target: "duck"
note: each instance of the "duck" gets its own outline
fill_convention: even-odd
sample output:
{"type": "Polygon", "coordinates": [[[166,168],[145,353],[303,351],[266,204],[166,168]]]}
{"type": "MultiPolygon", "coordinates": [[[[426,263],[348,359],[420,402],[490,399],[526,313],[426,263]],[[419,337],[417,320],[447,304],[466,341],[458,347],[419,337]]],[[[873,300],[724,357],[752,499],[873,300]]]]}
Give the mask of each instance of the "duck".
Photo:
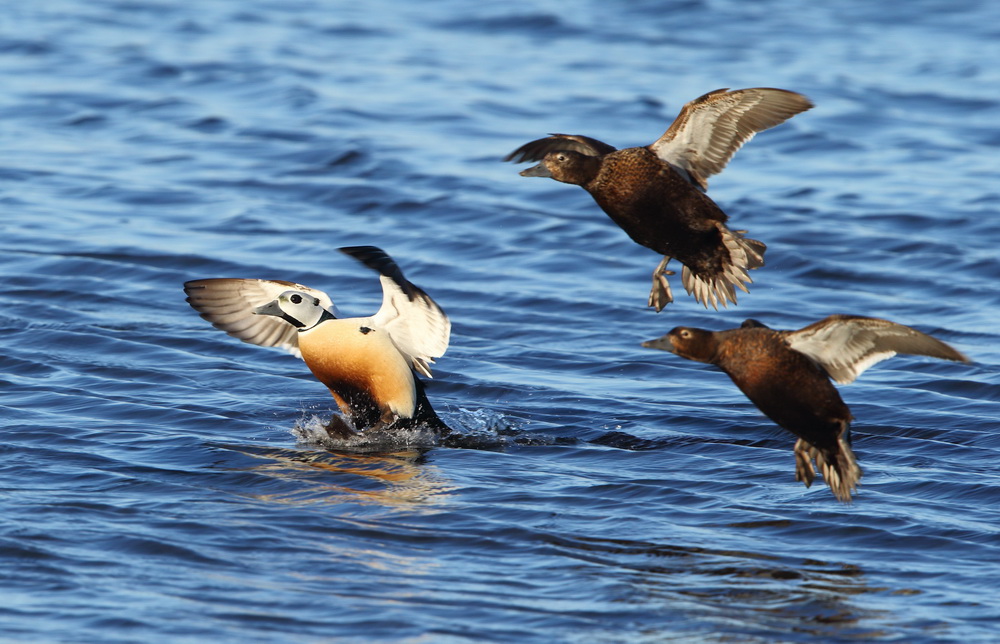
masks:
{"type": "Polygon", "coordinates": [[[797,480],[810,487],[815,477],[814,460],[836,499],[849,504],[862,475],[850,445],[850,424],[854,417],[831,381],[848,385],[870,367],[897,354],[916,355],[967,363],[970,359],[948,344],[910,327],[880,318],[836,314],[797,330],[773,330],[757,320],[747,319],[739,328],[717,331],[681,326],[654,340],[643,342],[642,347],[666,351],[690,360],[711,364],[724,371],[756,407],[775,423],[798,437],[794,447],[797,480]]]}
{"type": "Polygon", "coordinates": [[[442,309],[426,292],[407,280],[399,266],[386,252],[374,246],[339,247],[340,251],[379,273],[383,296],[381,308],[369,317],[342,317],[329,296],[322,291],[290,281],[237,278],[215,278],[191,280],[183,284],[188,303],[211,325],[247,343],[281,349],[303,360],[314,376],[328,388],[345,418],[333,417],[325,429],[333,438],[349,438],[367,431],[424,427],[446,435],[451,430],[434,412],[418,374],[432,378],[430,365],[449,348],[451,322],[442,309]]]}
{"type": "Polygon", "coordinates": [[[717,89],[687,103],[663,135],[650,145],[620,149],[588,136],[555,134],[524,144],[505,157],[504,161],[540,163],[520,172],[521,177],[546,177],[583,187],[611,219],[628,234],[633,241],[664,256],[652,274],[652,286],[647,304],[659,312],[674,299],[665,270],[672,257],[682,263],[682,282],[687,292],[707,308],[737,304],[736,288],[749,293],[746,284],[753,283],[747,271],[763,267],[766,245],[726,226],[728,215],[706,194],[708,177],[722,171],[738,149],[758,132],[777,126],[795,115],[812,108],[814,104],[804,95],[784,89],[758,87],[735,90],[717,89]]]}

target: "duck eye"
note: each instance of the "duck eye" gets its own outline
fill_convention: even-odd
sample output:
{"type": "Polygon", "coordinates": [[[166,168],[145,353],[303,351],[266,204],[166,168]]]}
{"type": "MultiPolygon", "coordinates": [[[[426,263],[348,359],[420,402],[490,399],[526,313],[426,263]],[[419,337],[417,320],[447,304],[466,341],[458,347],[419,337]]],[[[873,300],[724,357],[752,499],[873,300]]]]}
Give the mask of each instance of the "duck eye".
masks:
{"type": "Polygon", "coordinates": [[[689,339],[691,338],[691,334],[689,330],[685,329],[680,331],[679,335],[684,339],[689,339]]]}
{"type": "Polygon", "coordinates": [[[560,162],[564,162],[567,160],[567,156],[564,154],[558,154],[556,158],[558,159],[556,160],[560,162]]]}
{"type": "Polygon", "coordinates": [[[300,304],[302,301],[302,297],[298,294],[295,294],[291,295],[289,299],[290,299],[291,303],[296,304],[300,304]]]}

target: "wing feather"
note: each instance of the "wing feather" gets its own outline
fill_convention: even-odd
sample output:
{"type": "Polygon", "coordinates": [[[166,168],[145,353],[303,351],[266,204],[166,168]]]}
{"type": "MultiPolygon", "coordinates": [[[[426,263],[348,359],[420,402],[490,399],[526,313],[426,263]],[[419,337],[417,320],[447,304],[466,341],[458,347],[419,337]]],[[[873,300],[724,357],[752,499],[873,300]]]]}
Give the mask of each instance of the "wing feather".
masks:
{"type": "Polygon", "coordinates": [[[712,91],[686,104],[666,132],[649,147],[662,160],[687,172],[696,185],[707,191],[707,178],[722,171],[739,148],[752,138],[756,133],[778,125],[794,115],[814,107],[812,102],[802,94],[775,88],[753,88],[730,91],[724,88],[712,91]]]}
{"type": "Polygon", "coordinates": [[[394,344],[417,371],[428,377],[432,377],[429,365],[445,353],[449,345],[451,324],[446,314],[423,290],[408,281],[397,264],[384,251],[372,246],[340,248],[342,252],[353,257],[370,268],[379,272],[383,291],[383,301],[379,310],[371,319],[374,324],[388,332],[394,344]]]}
{"type": "Polygon", "coordinates": [[[320,291],[289,281],[275,280],[228,278],[214,278],[188,281],[184,286],[187,302],[215,327],[245,342],[262,346],[279,348],[301,358],[298,346],[298,334],[295,327],[278,317],[254,314],[254,309],[271,301],[287,290],[300,290],[320,299],[322,306],[336,315],[336,310],[328,295],[320,291]]]}
{"type": "Polygon", "coordinates": [[[897,354],[919,355],[969,363],[967,357],[947,344],[915,329],[883,319],[843,315],[834,315],[796,331],[785,332],[786,341],[794,349],[808,356],[823,366],[835,381],[842,384],[851,383],[868,368],[897,354]]]}
{"type": "Polygon", "coordinates": [[[549,153],[559,151],[571,151],[590,156],[602,156],[616,150],[616,148],[599,140],[582,135],[553,134],[548,137],[532,141],[523,145],[505,157],[503,161],[511,161],[518,163],[529,161],[540,161],[549,153]]]}

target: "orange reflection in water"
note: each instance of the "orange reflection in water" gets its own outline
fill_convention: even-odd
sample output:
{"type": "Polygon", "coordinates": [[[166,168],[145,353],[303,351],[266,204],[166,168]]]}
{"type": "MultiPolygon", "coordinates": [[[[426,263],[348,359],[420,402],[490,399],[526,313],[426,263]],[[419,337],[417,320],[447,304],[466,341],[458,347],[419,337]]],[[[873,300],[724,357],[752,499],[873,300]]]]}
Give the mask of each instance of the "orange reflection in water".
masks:
{"type": "Polygon", "coordinates": [[[372,454],[358,454],[328,451],[241,447],[237,451],[263,462],[246,470],[278,479],[284,483],[282,491],[251,494],[255,498],[271,502],[298,505],[322,503],[372,503],[384,506],[407,507],[412,511],[425,512],[437,512],[456,486],[445,479],[437,468],[424,462],[426,450],[408,449],[372,454]]]}

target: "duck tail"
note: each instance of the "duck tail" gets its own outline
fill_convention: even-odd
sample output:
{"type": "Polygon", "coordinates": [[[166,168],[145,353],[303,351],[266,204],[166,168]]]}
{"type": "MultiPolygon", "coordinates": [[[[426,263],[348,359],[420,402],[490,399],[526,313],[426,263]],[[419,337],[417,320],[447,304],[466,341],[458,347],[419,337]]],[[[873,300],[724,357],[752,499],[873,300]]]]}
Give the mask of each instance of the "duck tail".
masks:
{"type": "Polygon", "coordinates": [[[695,272],[685,265],[682,270],[682,282],[687,292],[692,295],[707,308],[709,304],[717,310],[720,303],[725,309],[729,303],[737,304],[736,288],[748,293],[748,289],[745,285],[753,282],[747,271],[763,267],[766,245],[760,241],[744,237],[741,231],[732,231],[720,223],[718,227],[722,244],[720,248],[716,270],[695,272]]]}
{"type": "Polygon", "coordinates": [[[827,448],[818,448],[801,438],[797,440],[794,449],[796,460],[796,480],[803,482],[809,488],[815,477],[815,471],[812,464],[813,458],[822,473],[825,481],[840,502],[851,503],[851,495],[856,489],[862,475],[860,468],[848,443],[844,438],[847,432],[842,432],[835,445],[827,448]]]}
{"type": "Polygon", "coordinates": [[[423,382],[414,374],[414,382],[416,389],[416,405],[413,418],[413,424],[423,426],[436,431],[443,435],[447,435],[453,430],[440,419],[432,407],[426,395],[423,382]]]}

